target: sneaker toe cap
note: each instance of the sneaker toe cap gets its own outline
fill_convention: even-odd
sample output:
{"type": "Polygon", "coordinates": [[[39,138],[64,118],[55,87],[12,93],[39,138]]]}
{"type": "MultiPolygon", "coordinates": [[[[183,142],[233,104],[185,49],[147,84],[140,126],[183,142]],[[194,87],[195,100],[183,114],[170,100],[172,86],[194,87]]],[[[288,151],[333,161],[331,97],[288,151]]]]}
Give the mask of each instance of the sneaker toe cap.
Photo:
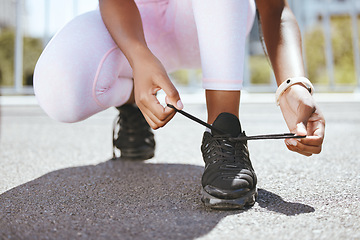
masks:
{"type": "Polygon", "coordinates": [[[209,176],[203,175],[203,187],[205,191],[214,196],[220,198],[237,198],[241,196],[254,189],[256,185],[256,178],[255,174],[251,171],[246,169],[242,169],[239,173],[235,174],[223,174],[215,176],[209,176]]]}

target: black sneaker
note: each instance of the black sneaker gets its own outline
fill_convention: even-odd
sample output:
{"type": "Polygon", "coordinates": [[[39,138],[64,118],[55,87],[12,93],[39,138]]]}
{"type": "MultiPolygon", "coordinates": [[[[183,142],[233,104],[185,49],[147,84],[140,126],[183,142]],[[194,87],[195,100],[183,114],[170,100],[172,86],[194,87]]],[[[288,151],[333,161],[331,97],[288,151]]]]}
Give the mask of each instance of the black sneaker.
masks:
{"type": "Polygon", "coordinates": [[[150,127],[139,109],[136,105],[131,104],[127,104],[117,108],[120,112],[118,117],[119,118],[115,119],[113,131],[113,158],[116,159],[117,157],[115,152],[117,148],[120,150],[122,159],[137,160],[144,160],[152,158],[154,156],[155,148],[155,144],[154,135],[150,127]]]}
{"type": "Polygon", "coordinates": [[[245,135],[245,132],[242,132],[239,120],[235,115],[228,113],[221,113],[214,122],[213,126],[228,134],[224,135],[213,131],[213,133],[207,132],[204,133],[201,149],[205,164],[205,170],[202,177],[202,200],[206,206],[216,209],[242,209],[246,207],[254,205],[257,194],[256,184],[257,180],[256,175],[253,169],[249,156],[247,141],[239,141],[234,138],[245,135]]]}

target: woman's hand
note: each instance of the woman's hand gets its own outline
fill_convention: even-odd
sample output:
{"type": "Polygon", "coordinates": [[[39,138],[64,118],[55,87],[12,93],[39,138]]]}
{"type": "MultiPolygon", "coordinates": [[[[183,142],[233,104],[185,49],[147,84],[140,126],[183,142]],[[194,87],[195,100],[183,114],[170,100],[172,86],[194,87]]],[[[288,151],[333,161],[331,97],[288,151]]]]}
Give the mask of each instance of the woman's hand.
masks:
{"type": "Polygon", "coordinates": [[[295,84],[285,91],[280,98],[280,107],[288,127],[291,132],[301,136],[307,135],[307,138],[297,139],[286,139],[285,142],[289,150],[297,152],[306,156],[310,156],[313,154],[317,154],[321,152],[322,144],[324,139],[325,125],[325,120],[313,98],[306,88],[299,84],[295,84]]]}
{"type": "Polygon", "coordinates": [[[178,92],[170,80],[163,66],[157,58],[149,51],[144,51],[136,58],[138,59],[133,66],[134,88],[135,100],[137,105],[142,112],[144,116],[151,128],[156,129],[163,127],[166,123],[170,121],[175,114],[175,110],[171,108],[162,106],[156,97],[157,92],[162,89],[166,95],[166,103],[171,104],[180,110],[184,107],[180,99],[178,92]]]}

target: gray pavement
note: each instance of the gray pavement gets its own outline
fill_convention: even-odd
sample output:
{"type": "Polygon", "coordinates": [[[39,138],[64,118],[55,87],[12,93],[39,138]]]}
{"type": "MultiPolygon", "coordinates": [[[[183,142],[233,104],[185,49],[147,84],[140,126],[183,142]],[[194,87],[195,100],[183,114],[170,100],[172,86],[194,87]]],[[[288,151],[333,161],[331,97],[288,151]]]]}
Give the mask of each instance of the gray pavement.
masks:
{"type": "MultiPolygon", "coordinates": [[[[258,177],[259,197],[254,207],[241,211],[217,211],[205,209],[200,200],[200,181],[204,165],[199,150],[203,127],[178,114],[165,128],[156,131],[157,149],[155,158],[145,162],[111,161],[111,144],[112,124],[116,111],[110,109],[79,123],[71,124],[58,123],[48,118],[37,105],[9,105],[1,107],[0,176],[0,239],[291,239],[360,239],[360,102],[322,102],[320,104],[327,120],[326,135],[323,152],[319,155],[308,158],[288,151],[282,140],[255,141],[249,142],[251,158],[258,177]]],[[[279,109],[272,103],[257,103],[245,102],[241,107],[242,124],[248,135],[286,132],[287,130],[279,109]]],[[[204,104],[185,104],[185,110],[203,119],[206,115],[204,104]]]]}

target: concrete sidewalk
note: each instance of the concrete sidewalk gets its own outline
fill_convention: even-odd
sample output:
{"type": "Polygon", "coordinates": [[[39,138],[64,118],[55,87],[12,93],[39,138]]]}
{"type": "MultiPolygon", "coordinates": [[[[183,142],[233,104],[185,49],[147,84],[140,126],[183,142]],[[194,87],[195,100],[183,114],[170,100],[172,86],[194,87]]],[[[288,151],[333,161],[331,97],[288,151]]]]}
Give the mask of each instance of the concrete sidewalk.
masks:
{"type": "MultiPolygon", "coordinates": [[[[338,102],[319,101],[327,121],[327,129],[323,152],[319,155],[307,158],[288,151],[282,140],[256,141],[249,142],[251,158],[258,176],[259,198],[254,207],[243,211],[215,211],[204,208],[200,200],[200,181],[203,169],[203,164],[199,148],[204,128],[179,114],[164,128],[156,131],[157,149],[155,158],[145,162],[111,161],[111,146],[112,123],[117,111],[110,109],[80,123],[70,124],[59,123],[49,119],[37,105],[5,104],[1,106],[0,177],[0,239],[292,239],[360,239],[360,150],[359,146],[360,128],[360,101],[350,101],[338,102]]],[[[248,135],[287,132],[280,110],[272,103],[259,103],[255,101],[243,101],[241,108],[241,122],[248,135]]],[[[202,119],[206,119],[206,105],[187,102],[184,109],[202,119]]]]}

